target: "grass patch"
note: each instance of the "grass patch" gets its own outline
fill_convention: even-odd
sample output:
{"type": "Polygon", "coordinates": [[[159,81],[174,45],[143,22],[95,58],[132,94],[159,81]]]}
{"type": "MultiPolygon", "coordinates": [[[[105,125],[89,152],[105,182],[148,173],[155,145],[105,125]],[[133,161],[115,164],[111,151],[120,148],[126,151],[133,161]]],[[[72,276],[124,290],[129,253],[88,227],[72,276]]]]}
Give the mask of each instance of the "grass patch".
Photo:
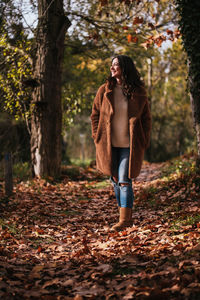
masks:
{"type": "Polygon", "coordinates": [[[92,159],[87,159],[83,160],[79,159],[70,159],[70,163],[75,166],[80,167],[81,167],[85,168],[89,166],[92,161],[92,159]]]}
{"type": "Polygon", "coordinates": [[[184,216],[180,217],[172,222],[171,230],[172,229],[176,229],[174,230],[180,229],[180,227],[189,225],[193,226],[200,222],[200,214],[196,214],[198,215],[186,216],[184,216]]]}
{"type": "Polygon", "coordinates": [[[161,173],[163,180],[165,176],[166,178],[170,177],[175,174],[179,176],[181,174],[188,175],[193,174],[197,171],[196,168],[196,159],[194,155],[190,154],[185,154],[185,155],[175,158],[171,160],[162,168],[161,173]]]}
{"type": "Polygon", "coordinates": [[[85,185],[87,186],[85,187],[93,189],[99,189],[106,188],[111,185],[110,184],[109,180],[103,180],[95,183],[85,185]]]}
{"type": "Polygon", "coordinates": [[[20,163],[14,164],[13,169],[13,176],[20,179],[21,180],[26,180],[32,177],[31,174],[31,168],[29,163],[27,162],[23,163],[20,163]]]}
{"type": "Polygon", "coordinates": [[[40,236],[41,237],[33,237],[28,239],[28,240],[33,248],[36,249],[41,245],[44,244],[51,244],[56,241],[54,240],[56,239],[44,237],[40,236]]]}
{"type": "Polygon", "coordinates": [[[197,215],[191,216],[187,216],[187,218],[183,223],[183,225],[194,225],[200,222],[200,215],[199,214],[197,215]]]}
{"type": "Polygon", "coordinates": [[[11,224],[4,220],[5,219],[0,218],[0,226],[1,226],[3,230],[7,230],[11,233],[13,234],[17,234],[18,233],[18,229],[16,228],[15,224],[11,223],[13,224],[11,224]]]}
{"type": "MultiPolygon", "coordinates": [[[[13,178],[18,179],[16,180],[24,181],[30,179],[32,177],[30,164],[27,162],[21,163],[23,162],[20,162],[13,165],[13,178]]],[[[0,178],[4,179],[4,167],[0,169],[0,178]]]]}
{"type": "MultiPolygon", "coordinates": [[[[196,158],[194,154],[187,154],[167,162],[162,168],[161,173],[162,176],[155,182],[149,183],[147,187],[143,188],[136,196],[137,202],[145,203],[149,206],[155,208],[161,205],[170,206],[176,203],[180,203],[187,200],[193,201],[197,201],[200,191],[200,178],[196,164],[196,158]]],[[[178,226],[175,223],[174,226],[178,226]]],[[[189,222],[189,220],[186,221],[189,222]]],[[[190,221],[193,222],[193,220],[190,221]]]]}

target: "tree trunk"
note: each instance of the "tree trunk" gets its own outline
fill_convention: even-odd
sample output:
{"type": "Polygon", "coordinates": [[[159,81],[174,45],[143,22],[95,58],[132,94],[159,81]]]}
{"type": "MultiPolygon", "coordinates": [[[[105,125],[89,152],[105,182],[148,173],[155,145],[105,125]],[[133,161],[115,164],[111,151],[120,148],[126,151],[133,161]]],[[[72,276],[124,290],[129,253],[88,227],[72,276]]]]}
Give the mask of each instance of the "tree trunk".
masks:
{"type": "Polygon", "coordinates": [[[31,154],[33,175],[41,177],[47,176],[56,177],[60,175],[61,159],[61,130],[62,126],[61,91],[61,74],[65,35],[66,31],[70,25],[70,21],[65,17],[63,7],[63,0],[38,0],[38,26],[36,36],[36,59],[34,65],[34,73],[35,87],[33,92],[31,130],[31,154]]]}
{"type": "Polygon", "coordinates": [[[187,53],[188,58],[189,70],[189,84],[191,104],[193,116],[195,132],[196,132],[197,148],[197,155],[198,153],[197,162],[197,167],[200,168],[200,36],[199,31],[200,29],[199,22],[200,0],[187,1],[189,0],[175,0],[180,17],[179,21],[179,25],[182,35],[184,47],[187,53]]]}
{"type": "Polygon", "coordinates": [[[190,69],[191,65],[190,63],[189,66],[189,77],[190,95],[190,99],[192,111],[194,127],[196,133],[197,147],[197,167],[200,168],[200,90],[198,81],[194,80],[194,77],[190,69]]]}

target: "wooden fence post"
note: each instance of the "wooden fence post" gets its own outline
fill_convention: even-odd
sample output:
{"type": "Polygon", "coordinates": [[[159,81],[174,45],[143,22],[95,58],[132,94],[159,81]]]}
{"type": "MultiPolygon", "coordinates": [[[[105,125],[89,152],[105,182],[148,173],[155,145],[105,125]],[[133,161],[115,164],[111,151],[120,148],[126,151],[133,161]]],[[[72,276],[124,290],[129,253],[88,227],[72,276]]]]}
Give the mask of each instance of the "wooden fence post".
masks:
{"type": "Polygon", "coordinates": [[[6,196],[10,196],[12,194],[13,190],[13,181],[12,164],[12,157],[11,153],[6,153],[5,156],[5,169],[4,167],[5,171],[5,192],[6,196]]]}

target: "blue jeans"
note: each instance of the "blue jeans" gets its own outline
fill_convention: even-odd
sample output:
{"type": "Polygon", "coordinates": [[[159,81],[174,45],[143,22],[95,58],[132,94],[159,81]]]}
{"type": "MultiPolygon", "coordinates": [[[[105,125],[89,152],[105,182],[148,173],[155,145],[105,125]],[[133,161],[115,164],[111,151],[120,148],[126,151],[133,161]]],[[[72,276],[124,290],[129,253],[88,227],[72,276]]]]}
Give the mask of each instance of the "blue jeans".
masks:
{"type": "Polygon", "coordinates": [[[113,183],[114,189],[115,194],[117,201],[119,207],[125,207],[132,208],[134,199],[134,197],[132,185],[132,181],[129,177],[128,179],[129,164],[129,160],[130,148],[126,148],[112,147],[112,171],[111,182],[113,183]],[[116,182],[114,181],[113,176],[119,180],[116,182]],[[127,185],[123,185],[123,183],[125,184],[127,185]]]}

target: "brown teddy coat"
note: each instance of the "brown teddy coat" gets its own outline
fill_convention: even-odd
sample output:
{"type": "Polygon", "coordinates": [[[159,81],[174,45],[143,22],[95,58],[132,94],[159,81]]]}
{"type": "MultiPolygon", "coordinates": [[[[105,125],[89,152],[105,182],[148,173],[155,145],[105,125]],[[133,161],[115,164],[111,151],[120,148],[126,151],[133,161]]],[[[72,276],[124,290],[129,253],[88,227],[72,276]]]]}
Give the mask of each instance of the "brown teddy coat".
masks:
{"type": "MultiPolygon", "coordinates": [[[[114,111],[112,99],[113,95],[113,91],[108,87],[108,83],[104,83],[98,90],[93,104],[91,116],[92,126],[92,136],[94,140],[96,148],[96,161],[97,169],[106,175],[112,175],[112,156],[111,133],[111,121],[114,111]]],[[[145,88],[138,88],[132,95],[131,99],[128,102],[128,115],[129,123],[130,145],[129,172],[129,178],[135,178],[139,175],[141,168],[145,150],[148,146],[150,141],[151,119],[150,110],[146,93],[145,88]]]]}

